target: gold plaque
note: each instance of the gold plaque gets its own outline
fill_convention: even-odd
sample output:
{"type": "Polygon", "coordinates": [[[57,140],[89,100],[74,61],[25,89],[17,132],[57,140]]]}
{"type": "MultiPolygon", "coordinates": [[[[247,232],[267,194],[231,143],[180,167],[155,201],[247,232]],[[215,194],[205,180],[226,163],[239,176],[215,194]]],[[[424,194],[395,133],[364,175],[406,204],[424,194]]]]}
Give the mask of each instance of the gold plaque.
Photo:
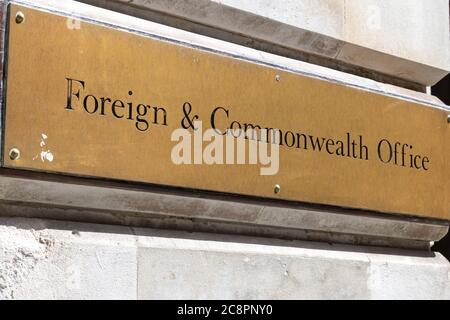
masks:
{"type": "Polygon", "coordinates": [[[294,73],[218,53],[82,21],[78,24],[68,24],[67,17],[15,5],[10,8],[9,41],[7,56],[7,93],[5,110],[3,155],[5,167],[157,184],[253,196],[364,209],[384,212],[445,219],[450,217],[449,149],[448,144],[450,127],[445,110],[294,73]],[[264,160],[260,153],[251,154],[251,145],[255,141],[259,150],[272,148],[264,160]],[[239,158],[238,141],[246,144],[244,157],[239,158]],[[192,134],[190,143],[180,138],[183,131],[192,134]],[[237,149],[227,149],[234,140],[237,149]],[[213,127],[216,136],[207,136],[213,127]]]}

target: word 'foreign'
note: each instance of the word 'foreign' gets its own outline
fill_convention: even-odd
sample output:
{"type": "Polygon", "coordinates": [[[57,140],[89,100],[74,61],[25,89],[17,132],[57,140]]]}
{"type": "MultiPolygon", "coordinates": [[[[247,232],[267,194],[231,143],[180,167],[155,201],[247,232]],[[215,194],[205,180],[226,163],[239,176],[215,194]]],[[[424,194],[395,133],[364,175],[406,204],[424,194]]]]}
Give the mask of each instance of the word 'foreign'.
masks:
{"type": "MultiPolygon", "coordinates": [[[[67,100],[66,109],[73,110],[78,107],[75,102],[77,101],[81,102],[83,110],[91,115],[96,114],[102,116],[111,115],[117,119],[125,119],[135,121],[136,129],[140,131],[146,131],[150,128],[150,124],[167,126],[167,112],[165,108],[147,105],[143,103],[135,104],[132,102],[125,102],[120,99],[113,99],[109,97],[98,97],[92,94],[83,94],[86,87],[85,81],[66,78],[67,82],[67,100]],[[74,88],[75,84],[78,88],[74,88]]],[[[131,97],[134,93],[130,90],[127,94],[131,97]]]]}

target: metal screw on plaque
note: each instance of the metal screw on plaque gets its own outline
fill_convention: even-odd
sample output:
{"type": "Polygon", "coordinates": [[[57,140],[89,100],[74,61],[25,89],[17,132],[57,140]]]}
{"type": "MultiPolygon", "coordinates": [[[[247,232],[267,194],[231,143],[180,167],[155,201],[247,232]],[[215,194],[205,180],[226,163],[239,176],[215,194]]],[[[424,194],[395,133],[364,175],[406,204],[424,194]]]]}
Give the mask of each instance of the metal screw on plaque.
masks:
{"type": "Polygon", "coordinates": [[[450,122],[450,115],[448,115],[447,120],[449,124],[450,122]]]}
{"type": "Polygon", "coordinates": [[[281,186],[277,184],[278,185],[275,185],[274,189],[274,193],[277,194],[279,194],[281,191],[281,186]]]}
{"type": "Polygon", "coordinates": [[[18,160],[20,157],[20,150],[16,148],[12,148],[9,153],[9,156],[11,160],[18,160]]]}
{"type": "Polygon", "coordinates": [[[280,75],[276,75],[275,78],[275,79],[278,83],[281,79],[281,76],[280,75]]]}
{"type": "Polygon", "coordinates": [[[15,19],[15,20],[17,24],[21,24],[25,19],[25,15],[21,12],[19,12],[21,11],[17,12],[15,19]]]}

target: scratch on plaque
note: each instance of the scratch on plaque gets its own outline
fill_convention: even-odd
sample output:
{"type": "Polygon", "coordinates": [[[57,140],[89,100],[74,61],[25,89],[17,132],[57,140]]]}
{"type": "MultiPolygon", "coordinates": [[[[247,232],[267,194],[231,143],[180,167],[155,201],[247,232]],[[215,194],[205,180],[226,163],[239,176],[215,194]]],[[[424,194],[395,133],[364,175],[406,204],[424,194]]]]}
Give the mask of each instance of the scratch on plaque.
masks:
{"type": "Polygon", "coordinates": [[[54,160],[54,156],[52,152],[48,149],[46,148],[47,144],[46,141],[48,138],[48,136],[44,133],[42,133],[41,136],[40,146],[42,150],[41,153],[32,158],[34,159],[33,160],[40,158],[42,162],[49,161],[47,162],[51,162],[54,160]]]}

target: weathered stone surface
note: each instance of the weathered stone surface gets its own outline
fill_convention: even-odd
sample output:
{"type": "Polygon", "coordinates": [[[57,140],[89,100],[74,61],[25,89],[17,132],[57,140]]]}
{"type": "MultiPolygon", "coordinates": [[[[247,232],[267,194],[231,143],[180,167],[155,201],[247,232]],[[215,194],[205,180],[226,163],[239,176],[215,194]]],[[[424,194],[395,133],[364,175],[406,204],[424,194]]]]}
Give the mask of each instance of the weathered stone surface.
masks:
{"type": "Polygon", "coordinates": [[[340,251],[339,259],[335,253],[318,249],[296,248],[294,242],[292,247],[232,242],[220,242],[177,239],[160,240],[161,248],[154,248],[151,241],[139,248],[139,258],[138,275],[139,287],[138,296],[142,299],[157,299],[161,297],[172,299],[331,299],[369,299],[369,292],[366,284],[369,265],[368,259],[340,251]]]}
{"type": "Polygon", "coordinates": [[[407,254],[402,254],[390,256],[375,253],[370,255],[370,275],[368,281],[368,285],[371,289],[371,299],[450,299],[450,275],[449,262],[437,252],[435,256],[411,256],[407,254]]]}
{"type": "Polygon", "coordinates": [[[188,192],[169,193],[149,187],[138,189],[123,189],[121,184],[111,185],[81,185],[68,182],[44,181],[32,179],[3,176],[0,179],[0,216],[15,216],[59,219],[163,228],[172,228],[196,231],[206,231],[276,237],[287,239],[297,239],[340,243],[413,248],[428,248],[430,241],[438,241],[448,232],[448,226],[443,222],[437,223],[394,217],[389,217],[359,210],[349,210],[318,207],[311,208],[297,205],[285,205],[221,196],[207,196],[199,197],[188,192]]]}
{"type": "Polygon", "coordinates": [[[135,239],[130,234],[128,228],[116,228],[107,226],[89,225],[89,231],[82,231],[84,224],[56,223],[57,229],[51,229],[52,223],[47,221],[40,220],[14,219],[0,219],[0,299],[136,299],[136,276],[137,264],[135,239]]]}
{"type": "Polygon", "coordinates": [[[231,236],[146,229],[20,218],[0,218],[0,299],[196,299],[403,299],[450,299],[450,264],[441,255],[424,251],[372,248],[359,246],[334,245],[309,242],[280,240],[238,236],[231,236]]]}
{"type": "Polygon", "coordinates": [[[372,0],[346,0],[346,11],[343,34],[343,39],[350,42],[385,53],[401,57],[407,60],[414,61],[450,71],[450,38],[448,34],[449,30],[449,0],[436,0],[432,1],[422,0],[398,0],[394,1],[372,0]]]}

